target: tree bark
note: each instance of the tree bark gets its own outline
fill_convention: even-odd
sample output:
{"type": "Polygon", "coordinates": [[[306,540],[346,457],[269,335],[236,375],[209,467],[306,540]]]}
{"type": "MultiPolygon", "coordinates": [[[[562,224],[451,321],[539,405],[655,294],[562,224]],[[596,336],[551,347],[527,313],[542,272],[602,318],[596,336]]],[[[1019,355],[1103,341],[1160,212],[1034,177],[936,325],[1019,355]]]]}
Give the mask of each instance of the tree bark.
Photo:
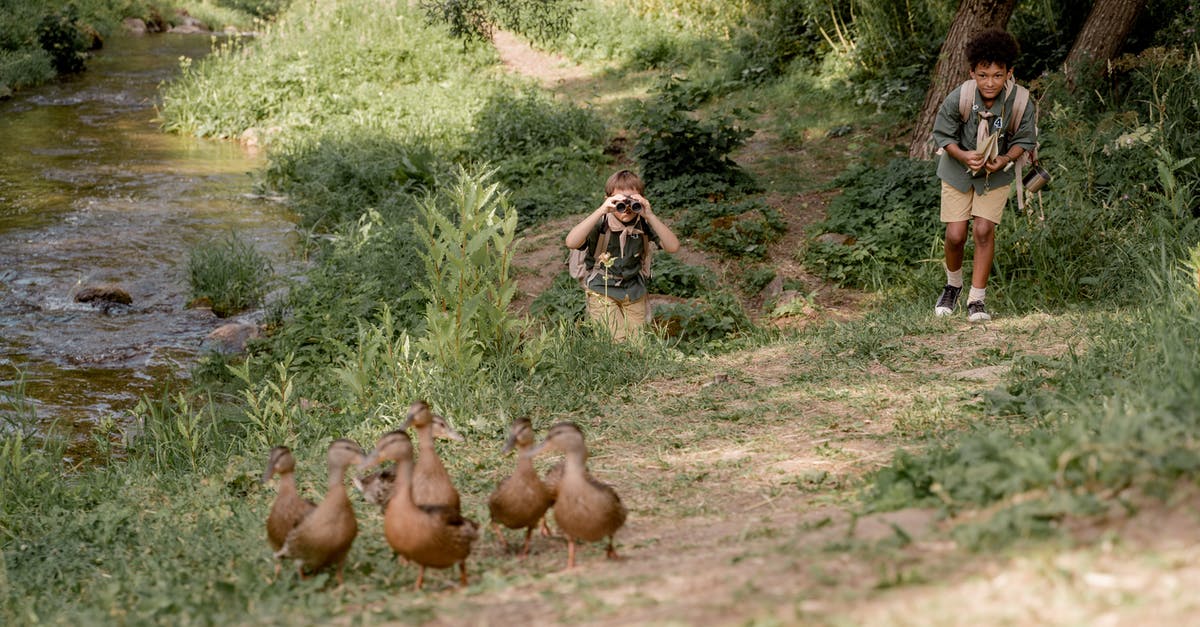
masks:
{"type": "Polygon", "coordinates": [[[1138,15],[1145,5],[1147,0],[1096,0],[1082,29],[1078,35],[1064,63],[1063,69],[1068,79],[1072,79],[1079,71],[1085,71],[1096,64],[1105,62],[1117,55],[1134,25],[1138,15]]]}
{"type": "Polygon", "coordinates": [[[929,159],[933,151],[929,141],[937,111],[947,94],[970,74],[966,59],[965,45],[969,39],[979,32],[990,28],[1004,29],[1015,8],[1016,0],[962,0],[950,27],[936,64],[931,82],[913,132],[908,156],[918,159],[929,159]]]}

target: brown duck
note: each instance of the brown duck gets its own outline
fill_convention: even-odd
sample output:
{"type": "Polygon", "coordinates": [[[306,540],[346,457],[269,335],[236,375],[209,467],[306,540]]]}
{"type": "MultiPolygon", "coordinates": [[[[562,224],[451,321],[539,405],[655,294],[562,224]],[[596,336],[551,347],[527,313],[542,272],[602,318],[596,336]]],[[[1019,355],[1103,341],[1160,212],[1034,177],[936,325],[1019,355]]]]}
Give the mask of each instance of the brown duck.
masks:
{"type": "Polygon", "coordinates": [[[433,414],[425,401],[417,401],[411,405],[405,422],[398,428],[402,431],[412,427],[417,433],[419,455],[413,475],[413,496],[415,503],[423,505],[436,505],[450,507],[456,512],[460,511],[460,497],[452,482],[449,474],[436,452],[433,438],[440,437],[462,442],[464,438],[450,427],[442,416],[433,414]]]}
{"type": "Polygon", "coordinates": [[[328,448],[328,487],[324,499],[288,533],[282,546],[276,553],[276,558],[288,558],[296,560],[298,571],[301,577],[331,565],[337,565],[337,582],[341,584],[345,558],[357,534],[357,523],[344,483],[347,467],[363,461],[363,450],[351,440],[337,439],[328,448]]]}
{"type": "MultiPolygon", "coordinates": [[[[279,481],[277,485],[277,493],[266,522],[267,537],[273,552],[278,550],[282,547],[288,533],[317,506],[313,502],[299,496],[294,479],[295,461],[289,447],[278,446],[271,449],[267,466],[261,481],[266,484],[275,474],[279,475],[279,481]]],[[[279,575],[280,565],[277,560],[274,575],[279,575]]]]}
{"type": "Polygon", "coordinates": [[[418,564],[420,568],[415,585],[416,590],[422,589],[425,567],[448,568],[458,564],[460,568],[460,582],[465,587],[468,582],[466,562],[473,542],[477,536],[477,526],[473,521],[463,518],[456,509],[442,505],[418,505],[414,499],[414,468],[412,443],[405,430],[397,430],[383,436],[361,465],[365,469],[384,460],[395,461],[396,479],[392,496],[388,502],[384,515],[384,530],[387,541],[396,553],[418,564]]]}
{"type": "Polygon", "coordinates": [[[528,454],[534,456],[548,449],[555,449],[564,453],[564,468],[553,507],[555,520],[559,528],[568,540],[568,569],[575,565],[575,544],[577,540],[596,541],[608,537],[607,555],[611,559],[618,559],[613,540],[614,533],[625,523],[627,512],[614,489],[591,476],[586,467],[587,452],[583,434],[573,422],[562,422],[553,426],[542,443],[530,450],[528,454]]]}
{"type": "Polygon", "coordinates": [[[500,481],[489,499],[489,507],[493,530],[507,552],[508,546],[500,525],[513,529],[525,529],[525,539],[520,558],[526,557],[530,546],[532,533],[552,502],[550,491],[539,477],[533,465],[532,459],[527,453],[534,443],[535,437],[531,422],[527,419],[518,419],[512,425],[501,454],[507,454],[515,448],[517,452],[516,467],[512,475],[500,481]]]}

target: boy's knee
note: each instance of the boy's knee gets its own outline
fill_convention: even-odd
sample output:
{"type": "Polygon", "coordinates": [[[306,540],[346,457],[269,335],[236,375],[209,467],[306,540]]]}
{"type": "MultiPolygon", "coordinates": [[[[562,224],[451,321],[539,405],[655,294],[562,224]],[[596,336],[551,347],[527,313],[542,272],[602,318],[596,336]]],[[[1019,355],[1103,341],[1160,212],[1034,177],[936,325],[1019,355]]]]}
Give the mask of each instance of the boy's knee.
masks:
{"type": "Polygon", "coordinates": [[[973,230],[974,239],[976,243],[986,243],[993,240],[995,231],[995,225],[989,221],[981,219],[976,219],[973,230]]]}
{"type": "Polygon", "coordinates": [[[966,229],[954,229],[948,228],[946,232],[945,239],[946,244],[952,247],[961,247],[965,245],[966,239],[966,229]]]}

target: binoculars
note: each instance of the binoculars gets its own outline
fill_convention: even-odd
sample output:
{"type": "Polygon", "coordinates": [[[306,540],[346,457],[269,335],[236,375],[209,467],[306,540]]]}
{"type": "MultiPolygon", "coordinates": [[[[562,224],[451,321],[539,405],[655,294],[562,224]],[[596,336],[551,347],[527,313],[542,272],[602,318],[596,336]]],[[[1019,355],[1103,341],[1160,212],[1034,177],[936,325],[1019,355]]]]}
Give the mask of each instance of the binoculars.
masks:
{"type": "Polygon", "coordinates": [[[639,213],[643,210],[643,206],[641,202],[629,196],[622,197],[614,202],[615,210],[619,212],[631,211],[635,213],[639,213]]]}

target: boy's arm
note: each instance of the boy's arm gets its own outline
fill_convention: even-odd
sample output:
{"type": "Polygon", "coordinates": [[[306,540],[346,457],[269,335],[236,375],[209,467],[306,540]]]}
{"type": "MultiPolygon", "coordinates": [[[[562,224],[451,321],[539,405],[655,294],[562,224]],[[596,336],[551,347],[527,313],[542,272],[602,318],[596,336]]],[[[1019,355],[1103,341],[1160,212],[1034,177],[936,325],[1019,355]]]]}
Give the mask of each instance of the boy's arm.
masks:
{"type": "Polygon", "coordinates": [[[595,227],[601,217],[609,212],[609,203],[606,199],[606,202],[570,230],[565,239],[566,246],[570,249],[580,249],[586,242],[588,236],[595,227]]]}
{"type": "Polygon", "coordinates": [[[637,196],[643,204],[642,217],[653,230],[659,239],[659,244],[662,249],[669,253],[677,252],[680,248],[680,243],[678,238],[668,226],[651,211],[650,203],[643,197],[637,196]]]}
{"type": "Polygon", "coordinates": [[[944,150],[950,156],[972,170],[978,170],[985,166],[983,158],[978,152],[965,150],[960,144],[960,136],[964,131],[965,124],[958,104],[961,85],[948,94],[939,108],[934,122],[933,137],[937,147],[944,150]]]}

